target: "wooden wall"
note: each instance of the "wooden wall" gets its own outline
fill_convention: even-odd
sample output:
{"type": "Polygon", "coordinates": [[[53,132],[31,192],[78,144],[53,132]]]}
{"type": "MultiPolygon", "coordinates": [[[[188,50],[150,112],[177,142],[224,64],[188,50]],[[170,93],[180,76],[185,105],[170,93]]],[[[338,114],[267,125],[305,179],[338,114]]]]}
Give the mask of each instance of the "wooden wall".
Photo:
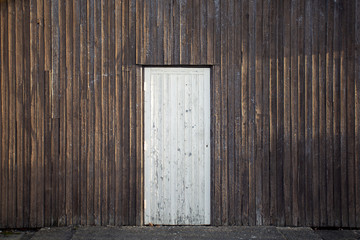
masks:
{"type": "Polygon", "coordinates": [[[128,225],[141,224],[143,219],[142,136],[143,107],[142,65],[211,65],[212,75],[211,97],[212,111],[211,125],[212,153],[211,202],[212,225],[271,225],[360,227],[360,1],[352,0],[242,0],[49,0],[2,0],[0,4],[0,107],[0,157],[0,228],[80,224],[89,225],[128,225]]]}

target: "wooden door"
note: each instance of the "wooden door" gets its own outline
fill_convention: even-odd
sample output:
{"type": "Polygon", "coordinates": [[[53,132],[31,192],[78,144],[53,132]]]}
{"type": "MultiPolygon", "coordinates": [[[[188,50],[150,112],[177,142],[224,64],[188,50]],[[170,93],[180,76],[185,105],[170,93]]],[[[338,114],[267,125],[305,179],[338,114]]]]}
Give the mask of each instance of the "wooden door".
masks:
{"type": "Polygon", "coordinates": [[[210,224],[210,68],[145,68],[145,141],[144,145],[145,155],[144,167],[145,171],[144,182],[145,186],[144,219],[145,224],[182,225],[201,225],[210,224]]]}

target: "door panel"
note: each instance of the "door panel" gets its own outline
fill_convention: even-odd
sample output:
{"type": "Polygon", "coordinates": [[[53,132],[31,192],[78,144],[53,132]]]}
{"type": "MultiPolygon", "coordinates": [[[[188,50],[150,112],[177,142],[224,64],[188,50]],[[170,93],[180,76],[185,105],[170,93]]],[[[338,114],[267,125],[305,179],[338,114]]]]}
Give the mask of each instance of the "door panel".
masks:
{"type": "Polygon", "coordinates": [[[145,200],[144,205],[145,215],[145,224],[184,225],[197,225],[210,224],[210,69],[206,68],[145,68],[145,160],[144,167],[145,200]]]}

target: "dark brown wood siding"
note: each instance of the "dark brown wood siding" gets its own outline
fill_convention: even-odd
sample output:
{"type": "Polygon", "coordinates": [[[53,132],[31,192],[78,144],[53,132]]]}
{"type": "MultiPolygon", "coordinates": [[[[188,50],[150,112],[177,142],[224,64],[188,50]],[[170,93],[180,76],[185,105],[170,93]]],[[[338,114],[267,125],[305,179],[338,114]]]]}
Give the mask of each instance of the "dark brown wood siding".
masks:
{"type": "Polygon", "coordinates": [[[360,227],[360,2],[355,0],[289,0],[285,1],[273,0],[67,0],[1,0],[0,5],[0,120],[0,188],[0,228],[37,227],[59,225],[141,225],[143,220],[143,77],[142,66],[211,66],[211,138],[212,142],[211,199],[212,225],[262,225],[360,227]]]}

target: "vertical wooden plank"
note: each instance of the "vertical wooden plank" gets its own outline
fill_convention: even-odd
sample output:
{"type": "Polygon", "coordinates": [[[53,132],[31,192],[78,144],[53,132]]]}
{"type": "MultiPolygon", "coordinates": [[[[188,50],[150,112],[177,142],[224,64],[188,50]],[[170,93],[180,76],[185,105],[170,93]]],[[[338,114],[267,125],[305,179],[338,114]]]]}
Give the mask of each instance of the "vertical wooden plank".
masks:
{"type": "Polygon", "coordinates": [[[101,1],[94,1],[94,66],[94,95],[95,99],[94,112],[95,119],[94,140],[94,191],[94,221],[95,225],[101,225],[101,190],[103,186],[101,184],[101,160],[103,159],[102,152],[102,142],[103,144],[101,125],[102,127],[102,114],[103,114],[101,106],[101,80],[102,54],[101,47],[102,43],[101,32],[101,1]]]}
{"type": "MultiPolygon", "coordinates": [[[[3,94],[2,89],[2,82],[3,84],[2,75],[2,65],[3,57],[1,53],[4,52],[2,47],[3,47],[2,43],[3,41],[2,36],[2,32],[1,30],[3,29],[2,24],[2,19],[3,13],[2,9],[3,7],[3,3],[0,3],[0,49],[1,50],[0,57],[0,93],[3,94]]],[[[3,187],[3,181],[2,177],[4,175],[4,171],[3,166],[4,160],[0,160],[0,171],[2,176],[0,178],[1,180],[0,186],[3,187]]],[[[3,121],[2,115],[3,117],[2,108],[2,98],[0,95],[0,120],[3,121]]],[[[2,123],[0,123],[0,136],[2,140],[3,138],[2,123]]],[[[3,227],[3,217],[1,212],[0,215],[0,226],[3,227]]],[[[0,155],[2,158],[2,149],[4,148],[1,141],[0,146],[0,155]]],[[[3,195],[6,195],[1,192],[0,195],[0,199],[2,202],[3,198],[3,195]]],[[[2,207],[0,207],[1,211],[3,210],[2,207]]]]}
{"type": "Polygon", "coordinates": [[[24,53],[24,81],[23,79],[24,87],[24,128],[24,159],[26,159],[25,163],[24,180],[24,227],[29,227],[30,209],[30,193],[31,165],[31,116],[30,118],[31,110],[31,105],[30,82],[30,20],[30,1],[23,1],[23,11],[24,15],[23,20],[23,30],[24,44],[23,49],[24,53]]]}
{"type": "Polygon", "coordinates": [[[66,89],[65,93],[66,103],[66,141],[66,224],[70,226],[73,222],[73,183],[72,179],[73,177],[72,173],[73,173],[74,160],[73,153],[74,149],[73,134],[73,88],[74,84],[73,59],[73,43],[74,39],[73,34],[73,1],[68,0],[70,1],[66,1],[66,66],[66,89]]]}
{"type": "MultiPolygon", "coordinates": [[[[270,43],[269,39],[270,21],[270,1],[263,1],[263,34],[262,38],[264,43],[262,52],[264,61],[263,62],[262,72],[263,90],[263,151],[262,174],[263,190],[262,194],[263,216],[263,225],[270,225],[270,176],[269,167],[270,140],[269,136],[270,132],[269,113],[269,90],[270,58],[270,43]]],[[[242,137],[246,137],[244,134],[242,137]]],[[[241,127],[245,127],[244,125],[241,127]]]]}
{"type": "Polygon", "coordinates": [[[192,17],[189,22],[191,22],[192,26],[191,30],[192,32],[191,36],[190,57],[190,63],[193,64],[200,64],[201,60],[201,49],[202,45],[200,41],[200,36],[201,32],[200,27],[201,22],[200,1],[201,0],[193,0],[192,3],[191,10],[192,8],[192,17]]]}
{"type": "MultiPolygon", "coordinates": [[[[326,45],[321,43],[326,42],[326,5],[324,1],[319,1],[319,40],[318,38],[319,46],[319,168],[321,169],[319,175],[319,182],[323,182],[326,183],[327,177],[326,150],[327,152],[326,143],[326,138],[327,140],[326,131],[326,56],[326,45]]],[[[327,183],[325,186],[320,188],[319,192],[320,198],[320,226],[325,226],[327,223],[327,183]]]]}
{"type": "Polygon", "coordinates": [[[332,90],[333,102],[333,130],[332,128],[333,136],[333,169],[334,173],[333,177],[334,183],[334,206],[333,210],[334,214],[334,226],[341,226],[341,180],[341,145],[340,133],[341,113],[341,107],[340,103],[341,99],[340,93],[341,71],[341,58],[340,54],[341,48],[341,38],[340,34],[339,34],[344,27],[340,27],[340,23],[341,19],[339,3],[334,3],[333,30],[333,62],[332,60],[333,68],[332,90]]]}
{"type": "Polygon", "coordinates": [[[44,108],[45,108],[44,113],[44,176],[45,186],[44,193],[45,197],[44,202],[44,225],[48,227],[51,223],[51,213],[52,209],[51,205],[52,197],[52,182],[51,171],[52,167],[51,154],[51,108],[52,104],[51,93],[51,62],[52,58],[51,47],[52,42],[51,25],[51,1],[45,0],[44,3],[44,82],[44,99],[45,103],[44,108]]]}
{"type": "Polygon", "coordinates": [[[171,51],[173,52],[172,57],[172,64],[174,64],[175,65],[180,63],[180,42],[181,38],[180,31],[180,23],[181,25],[180,18],[181,20],[180,11],[180,0],[174,0],[173,3],[172,11],[173,15],[173,46],[171,51]]]}
{"type": "Polygon", "coordinates": [[[270,193],[270,224],[276,224],[278,216],[277,213],[277,193],[278,189],[277,182],[277,141],[277,101],[281,99],[277,99],[277,66],[276,62],[277,48],[277,28],[276,24],[277,16],[277,5],[276,1],[270,1],[270,24],[269,37],[270,42],[269,53],[270,60],[269,87],[269,118],[270,134],[269,138],[270,152],[270,193]]]}
{"type": "Polygon", "coordinates": [[[298,131],[298,93],[297,89],[298,77],[298,71],[297,36],[298,38],[297,29],[297,1],[293,0],[291,3],[291,87],[291,118],[291,149],[292,171],[292,225],[298,225],[299,221],[298,184],[297,178],[298,179],[298,141],[297,135],[298,131]]]}
{"type": "Polygon", "coordinates": [[[198,29],[200,36],[199,35],[200,53],[201,57],[200,58],[200,64],[207,64],[208,40],[207,42],[208,29],[207,24],[208,26],[208,17],[207,19],[208,11],[208,1],[204,0],[200,0],[199,7],[200,14],[199,17],[199,22],[198,29]]]}
{"type": "Polygon", "coordinates": [[[109,45],[108,51],[109,53],[109,114],[109,165],[108,163],[109,179],[109,224],[114,226],[115,222],[115,174],[116,176],[115,167],[115,133],[114,129],[115,105],[115,62],[116,64],[115,53],[115,1],[110,1],[107,11],[108,11],[108,23],[109,39],[108,37],[109,45]]]}
{"type": "Polygon", "coordinates": [[[38,142],[35,134],[37,127],[36,110],[36,106],[37,102],[36,93],[38,74],[38,67],[37,44],[38,37],[37,26],[37,19],[36,0],[30,1],[30,55],[31,79],[30,77],[31,85],[31,123],[31,140],[32,144],[31,153],[31,183],[30,216],[30,227],[37,227],[37,187],[41,187],[37,185],[37,179],[38,159],[37,148],[38,142]]]}
{"type": "Polygon", "coordinates": [[[59,153],[60,151],[59,160],[59,190],[58,192],[59,202],[58,206],[59,210],[58,221],[58,225],[62,226],[66,225],[66,161],[66,131],[67,127],[66,122],[67,117],[66,108],[66,43],[66,24],[66,1],[59,1],[59,15],[60,37],[59,44],[60,42],[59,59],[59,81],[60,89],[59,93],[61,97],[60,96],[59,111],[60,117],[59,121],[60,127],[60,136],[59,153]]]}
{"type": "Polygon", "coordinates": [[[249,3],[244,0],[242,8],[242,20],[243,22],[242,29],[242,87],[241,85],[242,92],[241,94],[242,98],[241,102],[242,108],[242,141],[241,145],[242,149],[241,170],[241,186],[242,190],[241,197],[242,210],[241,214],[242,218],[242,225],[249,225],[248,213],[249,209],[249,165],[248,161],[249,157],[248,152],[248,148],[249,126],[248,118],[249,106],[249,43],[249,18],[247,17],[249,13],[249,3]]]}
{"type": "Polygon", "coordinates": [[[79,34],[80,34],[79,41],[80,47],[79,51],[80,57],[79,61],[80,77],[80,100],[80,114],[79,118],[80,124],[80,133],[79,137],[80,145],[79,154],[80,175],[79,188],[80,186],[79,195],[79,204],[80,202],[79,213],[80,213],[79,220],[82,225],[87,225],[87,206],[88,208],[87,195],[88,173],[87,171],[88,167],[87,156],[88,158],[88,141],[89,127],[87,123],[89,115],[89,104],[90,100],[87,99],[88,91],[88,85],[87,80],[88,76],[87,71],[88,73],[87,58],[88,58],[87,51],[87,10],[88,4],[86,0],[81,0],[79,4],[80,23],[79,34]]]}
{"type": "MultiPolygon", "coordinates": [[[[234,55],[233,51],[229,51],[229,49],[234,49],[235,33],[235,22],[234,1],[228,1],[228,26],[227,31],[228,35],[227,40],[228,43],[227,50],[228,48],[227,55],[228,87],[227,89],[228,101],[228,163],[228,209],[235,209],[236,204],[235,201],[235,191],[236,187],[235,182],[235,125],[235,107],[236,109],[235,101],[236,95],[235,88],[234,65],[234,55]]],[[[235,211],[231,210],[228,210],[228,225],[235,225],[235,211]]]]}
{"type": "MultiPolygon", "coordinates": [[[[256,129],[255,120],[255,95],[256,67],[256,5],[256,1],[250,1],[249,4],[249,104],[249,125],[248,146],[247,150],[249,155],[248,154],[249,164],[249,225],[256,225],[256,183],[257,177],[255,171],[256,167],[255,158],[255,146],[256,136],[255,127],[256,129]]],[[[228,51],[232,51],[229,48],[228,51]]]]}
{"type": "Polygon", "coordinates": [[[234,181],[235,189],[234,204],[235,224],[240,226],[241,222],[241,216],[240,195],[241,191],[240,186],[241,175],[240,177],[241,168],[240,170],[241,154],[241,143],[242,139],[241,132],[242,134],[241,115],[241,98],[242,100],[241,91],[241,67],[240,63],[241,59],[241,31],[242,27],[240,23],[242,18],[241,15],[241,2],[235,0],[234,5],[234,22],[235,28],[234,47],[234,51],[233,55],[234,57],[233,61],[234,65],[234,92],[237,94],[234,94],[235,102],[234,116],[235,120],[235,158],[235,173],[234,171],[235,177],[234,181]]]}
{"type": "MultiPolygon", "coordinates": [[[[347,18],[345,12],[347,12],[347,7],[345,1],[342,6],[343,8],[341,12],[339,12],[339,22],[343,26],[339,28],[339,33],[341,37],[339,40],[339,48],[338,48],[340,60],[340,69],[339,75],[340,73],[338,96],[340,97],[337,106],[339,107],[338,111],[340,115],[339,118],[339,145],[340,157],[336,166],[340,163],[340,190],[341,188],[340,196],[341,208],[340,225],[345,227],[349,227],[349,197],[349,184],[348,180],[349,174],[348,169],[348,165],[351,160],[348,157],[347,146],[348,148],[347,129],[347,104],[348,106],[347,97],[347,73],[348,67],[347,44],[346,40],[351,36],[348,35],[347,18]]],[[[346,13],[350,15],[350,12],[346,13]]]]}
{"type": "Polygon", "coordinates": [[[298,135],[297,133],[298,141],[298,169],[299,173],[298,184],[299,214],[299,225],[305,225],[306,216],[305,197],[305,158],[305,80],[305,66],[304,47],[305,33],[304,35],[305,27],[305,2],[299,0],[298,5],[298,29],[297,27],[298,35],[298,43],[297,47],[298,53],[298,113],[298,135]]]}
{"type": "MultiPolygon", "coordinates": [[[[130,152],[129,161],[129,202],[130,202],[129,209],[129,225],[135,225],[136,221],[135,215],[136,205],[136,171],[135,167],[136,159],[136,104],[136,75],[135,68],[133,65],[129,70],[129,124],[130,131],[129,135],[130,137],[129,154],[130,152]]],[[[130,47],[129,48],[129,64],[132,65],[135,63],[135,37],[136,15],[135,0],[130,0],[129,5],[129,29],[130,33],[129,40],[130,47]]],[[[163,35],[163,8],[161,3],[159,3],[161,6],[158,5],[158,11],[162,12],[157,16],[162,20],[158,20],[158,26],[159,24],[158,32],[163,35]]],[[[161,63],[164,64],[164,58],[163,41],[158,47],[162,49],[159,52],[159,58],[161,63]]]]}
{"type": "Polygon", "coordinates": [[[356,227],[356,209],[355,205],[356,201],[355,174],[355,134],[355,98],[355,64],[355,43],[355,28],[354,28],[356,19],[354,14],[355,14],[356,5],[354,1],[347,1],[345,8],[345,17],[347,17],[346,22],[351,23],[348,27],[348,33],[346,34],[347,48],[347,55],[348,55],[346,63],[347,67],[347,81],[346,85],[347,104],[347,152],[348,165],[347,169],[348,175],[348,195],[349,227],[356,227]]]}
{"type": "Polygon", "coordinates": [[[1,164],[1,184],[3,191],[2,197],[1,212],[0,216],[1,218],[1,226],[4,228],[8,227],[8,193],[9,195],[8,187],[8,160],[9,142],[9,106],[9,102],[8,98],[9,94],[9,81],[8,83],[9,75],[9,67],[8,56],[9,52],[8,43],[8,23],[7,4],[5,1],[1,3],[1,69],[1,105],[2,119],[1,123],[2,127],[2,136],[1,143],[2,147],[1,164]]]}
{"type": "Polygon", "coordinates": [[[305,132],[305,156],[304,161],[305,175],[304,173],[305,179],[305,222],[304,220],[306,226],[313,226],[313,216],[314,212],[312,207],[313,205],[313,186],[312,184],[313,176],[312,172],[313,168],[312,164],[313,162],[312,155],[313,151],[312,146],[313,137],[312,132],[312,116],[313,112],[312,107],[312,70],[312,38],[313,30],[312,26],[313,18],[312,20],[313,11],[312,13],[313,8],[312,1],[305,1],[305,13],[304,42],[305,47],[304,51],[305,59],[305,77],[304,92],[303,94],[305,98],[304,100],[305,118],[304,116],[305,132]]]}
{"type": "Polygon", "coordinates": [[[17,175],[16,192],[16,227],[23,227],[23,205],[24,207],[23,197],[24,185],[23,187],[24,179],[24,140],[24,122],[23,89],[24,66],[23,55],[23,21],[22,2],[18,0],[15,4],[15,8],[16,28],[15,32],[16,38],[16,58],[15,56],[16,62],[16,115],[16,166],[17,170],[16,175],[17,175]]]}
{"type": "Polygon", "coordinates": [[[291,157],[291,96],[291,1],[286,1],[283,8],[284,12],[284,52],[284,163],[283,167],[284,181],[284,201],[285,221],[285,225],[290,225],[292,222],[292,199],[291,188],[292,180],[291,182],[292,175],[291,170],[292,166],[291,157]]]}
{"type": "MultiPolygon", "coordinates": [[[[360,130],[360,63],[360,8],[360,4],[357,0],[355,8],[355,42],[354,40],[355,48],[355,56],[354,60],[355,66],[355,82],[354,80],[355,86],[355,138],[356,136],[355,143],[355,177],[356,175],[355,183],[356,189],[360,189],[360,130]]],[[[356,191],[356,226],[360,228],[360,191],[356,191]]]]}
{"type": "Polygon", "coordinates": [[[101,73],[100,81],[101,91],[100,95],[101,103],[101,135],[102,139],[101,146],[101,152],[102,152],[100,160],[101,163],[100,168],[100,185],[101,187],[100,192],[101,198],[100,202],[101,206],[101,225],[108,225],[108,195],[109,191],[108,178],[108,165],[109,161],[108,142],[109,138],[108,117],[109,105],[107,99],[108,94],[109,78],[108,69],[109,71],[108,40],[109,36],[107,27],[108,21],[107,13],[108,7],[108,1],[101,1],[101,35],[99,36],[101,39],[101,73]]]}
{"type": "Polygon", "coordinates": [[[207,47],[207,54],[206,63],[210,65],[214,63],[214,19],[215,15],[214,8],[214,0],[210,0],[212,1],[206,1],[207,9],[206,8],[207,12],[207,33],[206,37],[207,47]]]}
{"type": "Polygon", "coordinates": [[[144,188],[143,190],[144,182],[144,171],[143,166],[144,160],[143,153],[144,149],[143,148],[144,144],[143,133],[144,123],[143,116],[144,112],[143,107],[144,102],[143,89],[143,67],[136,67],[136,225],[138,226],[143,225],[144,213],[144,207],[143,203],[144,199],[144,188]]]}
{"type": "Polygon", "coordinates": [[[221,31],[221,80],[220,84],[221,100],[221,158],[221,225],[228,225],[228,204],[229,206],[228,197],[228,150],[228,117],[227,109],[228,103],[228,71],[227,67],[228,61],[227,57],[228,45],[228,36],[227,27],[229,26],[227,17],[228,13],[228,1],[221,1],[220,7],[221,25],[222,26],[221,31]]]}
{"type": "Polygon", "coordinates": [[[276,154],[277,162],[276,160],[277,175],[276,179],[277,189],[276,195],[277,201],[277,216],[278,214],[277,224],[282,226],[285,224],[284,189],[284,144],[285,146],[284,137],[284,76],[284,51],[283,47],[284,43],[284,19],[283,15],[284,9],[283,10],[284,5],[282,1],[277,1],[277,47],[276,45],[277,53],[277,63],[276,61],[277,69],[277,78],[276,82],[277,88],[277,143],[276,154]]]}
{"type": "Polygon", "coordinates": [[[220,130],[221,132],[220,107],[220,102],[218,98],[220,98],[220,66],[215,66],[213,72],[213,87],[214,91],[213,96],[214,101],[213,114],[214,130],[213,137],[214,141],[213,146],[214,150],[213,163],[214,168],[212,177],[214,178],[214,182],[213,186],[214,188],[213,197],[214,201],[212,205],[213,209],[212,210],[213,216],[212,225],[220,225],[221,223],[221,175],[220,170],[221,170],[220,166],[221,162],[221,143],[220,139],[221,137],[220,130]]]}
{"type": "Polygon", "coordinates": [[[16,136],[16,70],[16,46],[15,11],[15,1],[8,1],[8,33],[7,31],[8,39],[8,54],[9,72],[8,79],[9,83],[8,87],[9,95],[9,126],[9,138],[8,142],[9,148],[8,157],[7,157],[9,166],[8,167],[8,196],[8,216],[7,214],[8,222],[8,227],[12,228],[15,227],[16,221],[16,179],[17,178],[16,171],[16,163],[17,159],[16,152],[17,147],[16,136]]]}
{"type": "Polygon", "coordinates": [[[37,223],[38,226],[44,226],[44,186],[44,147],[44,128],[45,118],[44,105],[45,100],[44,89],[45,85],[44,62],[45,47],[44,40],[44,0],[38,0],[37,5],[37,13],[38,35],[38,40],[37,44],[38,52],[38,74],[37,97],[37,104],[36,108],[37,114],[37,124],[36,129],[38,145],[37,152],[38,150],[38,174],[37,184],[38,190],[37,195],[37,216],[38,214],[37,223]]]}
{"type": "Polygon", "coordinates": [[[129,84],[129,71],[127,67],[123,67],[122,76],[122,95],[121,93],[122,101],[122,144],[122,165],[121,169],[122,173],[122,185],[121,192],[122,190],[121,199],[122,204],[121,209],[121,214],[123,218],[122,225],[129,225],[129,210],[128,208],[129,194],[129,145],[130,147],[129,140],[129,84]]]}
{"type": "MultiPolygon", "coordinates": [[[[319,149],[320,125],[319,121],[320,115],[320,106],[319,75],[320,60],[319,53],[319,41],[320,37],[319,32],[319,18],[320,20],[319,11],[319,2],[320,1],[316,0],[311,7],[313,12],[312,15],[312,26],[311,43],[312,47],[311,51],[312,59],[312,73],[311,78],[312,90],[312,101],[311,105],[312,111],[312,117],[311,121],[312,129],[312,151],[311,162],[310,166],[312,169],[312,205],[311,207],[312,211],[313,219],[312,226],[320,226],[320,176],[320,172],[324,170],[320,166],[320,147],[319,149]]],[[[310,31],[309,29],[306,31],[310,31]]]]}
{"type": "Polygon", "coordinates": [[[256,1],[255,37],[256,35],[255,56],[255,120],[255,125],[256,133],[254,141],[255,141],[255,170],[256,182],[255,191],[256,217],[256,221],[253,225],[263,225],[262,186],[262,165],[263,157],[262,152],[263,144],[262,146],[263,124],[262,120],[263,108],[263,91],[262,74],[263,60],[262,55],[263,47],[262,49],[263,41],[263,1],[256,1]]]}
{"type": "Polygon", "coordinates": [[[333,45],[333,34],[334,18],[333,20],[334,12],[334,4],[329,0],[327,7],[327,33],[326,64],[326,126],[326,150],[327,182],[327,225],[334,226],[334,189],[333,191],[334,184],[333,173],[334,175],[333,167],[334,157],[333,153],[334,149],[333,142],[333,114],[332,116],[333,108],[333,45]]]}
{"type": "MultiPolygon", "coordinates": [[[[121,41],[122,37],[121,18],[122,20],[121,2],[116,0],[115,5],[115,60],[116,58],[115,67],[115,127],[114,132],[115,130],[115,169],[116,173],[115,182],[115,225],[121,225],[122,223],[121,207],[122,205],[121,199],[122,185],[121,181],[122,177],[121,165],[122,157],[121,153],[122,143],[122,130],[121,126],[122,116],[122,96],[121,91],[122,71],[121,67],[122,61],[122,48],[121,41]]],[[[143,54],[141,60],[144,61],[143,54]]]]}
{"type": "Polygon", "coordinates": [[[130,177],[129,182],[129,225],[136,225],[136,140],[137,142],[136,135],[136,76],[135,67],[132,67],[129,76],[129,107],[130,113],[129,120],[130,124],[129,126],[130,130],[129,137],[130,144],[129,149],[130,156],[129,157],[129,172],[130,170],[129,177],[130,177]]]}
{"type": "Polygon", "coordinates": [[[87,150],[87,216],[87,224],[91,225],[95,224],[95,217],[94,213],[95,207],[95,197],[94,193],[95,185],[95,149],[98,147],[95,147],[95,87],[94,89],[95,81],[95,69],[94,60],[95,54],[94,50],[95,46],[94,39],[95,32],[94,25],[94,16],[95,12],[93,0],[87,0],[87,57],[86,61],[88,74],[87,77],[87,86],[88,92],[87,96],[88,106],[88,114],[87,123],[88,127],[87,140],[88,145],[87,150]]]}
{"type": "Polygon", "coordinates": [[[157,15],[156,16],[156,41],[154,41],[158,44],[155,46],[156,51],[154,51],[154,53],[157,57],[156,58],[156,63],[160,65],[164,65],[164,8],[165,2],[163,1],[156,0],[157,15]]]}
{"type": "Polygon", "coordinates": [[[80,104],[81,101],[80,96],[80,87],[81,89],[80,80],[80,4],[79,0],[74,0],[72,4],[73,12],[73,24],[72,28],[73,36],[73,40],[72,44],[73,50],[73,66],[72,64],[73,72],[73,99],[72,103],[73,113],[72,119],[73,131],[73,157],[72,182],[73,186],[72,188],[73,224],[80,224],[80,218],[81,211],[80,193],[81,168],[80,161],[80,131],[81,127],[80,120],[81,115],[80,104]]]}
{"type": "Polygon", "coordinates": [[[51,2],[51,40],[52,38],[51,47],[51,82],[50,80],[51,88],[51,151],[51,170],[53,174],[51,176],[51,207],[51,225],[56,225],[57,223],[59,208],[58,200],[59,196],[58,192],[59,160],[59,97],[59,89],[60,85],[59,80],[59,60],[60,54],[59,50],[60,44],[59,11],[59,2],[56,0],[51,2]]]}

